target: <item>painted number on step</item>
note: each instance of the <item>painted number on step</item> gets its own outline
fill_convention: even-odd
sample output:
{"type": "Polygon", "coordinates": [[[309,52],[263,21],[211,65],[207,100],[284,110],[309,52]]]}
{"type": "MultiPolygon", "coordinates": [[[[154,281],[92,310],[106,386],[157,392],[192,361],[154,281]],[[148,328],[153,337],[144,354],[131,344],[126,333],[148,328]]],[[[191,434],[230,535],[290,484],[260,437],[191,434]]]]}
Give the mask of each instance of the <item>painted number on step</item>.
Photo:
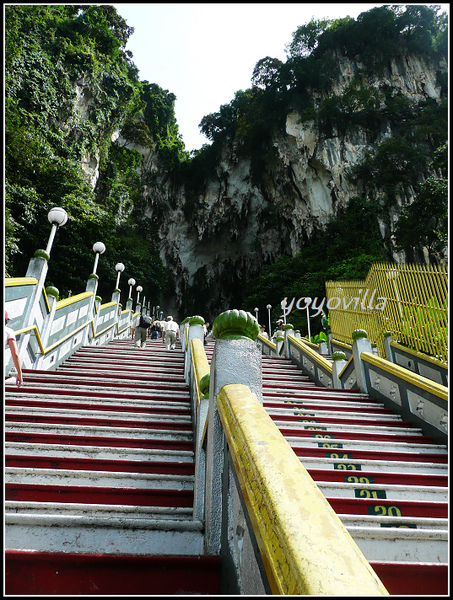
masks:
{"type": "Polygon", "coordinates": [[[361,468],[362,468],[360,464],[352,464],[338,463],[334,463],[334,469],[345,470],[361,470],[361,468]]]}
{"type": "Polygon", "coordinates": [[[373,506],[368,506],[368,514],[372,515],[393,516],[403,516],[400,507],[396,506],[371,505],[373,506]]]}
{"type": "Polygon", "coordinates": [[[355,497],[358,498],[367,498],[380,499],[384,499],[386,498],[386,494],[385,490],[379,490],[359,489],[355,489],[355,497]]]}
{"type": "Polygon", "coordinates": [[[366,484],[373,483],[375,482],[374,477],[366,476],[346,475],[345,474],[344,479],[345,482],[358,483],[366,484]]]}
{"type": "Polygon", "coordinates": [[[325,456],[328,458],[337,459],[351,459],[353,458],[352,454],[344,453],[336,453],[330,452],[332,453],[327,452],[325,456]]]}
{"type": "Polygon", "coordinates": [[[330,443],[324,442],[326,443],[318,443],[318,447],[325,448],[343,448],[343,445],[338,443],[330,443]]]}

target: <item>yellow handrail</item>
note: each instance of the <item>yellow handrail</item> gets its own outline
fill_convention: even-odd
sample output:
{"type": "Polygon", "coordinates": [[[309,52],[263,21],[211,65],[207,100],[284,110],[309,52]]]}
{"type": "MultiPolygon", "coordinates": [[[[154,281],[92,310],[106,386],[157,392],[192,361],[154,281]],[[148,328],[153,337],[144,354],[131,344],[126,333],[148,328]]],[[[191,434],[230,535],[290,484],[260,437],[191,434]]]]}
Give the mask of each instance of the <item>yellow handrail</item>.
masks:
{"type": "Polygon", "coordinates": [[[14,277],[10,278],[5,278],[5,287],[24,285],[35,285],[39,282],[36,278],[32,277],[19,277],[15,278],[14,277]]]}
{"type": "Polygon", "coordinates": [[[448,401],[448,388],[436,382],[424,377],[405,368],[390,362],[369,352],[361,352],[361,359],[369,363],[397,376],[401,379],[435,395],[446,402],[448,401]]]}
{"type": "Polygon", "coordinates": [[[58,310],[69,305],[80,301],[86,298],[93,296],[93,292],[91,291],[87,291],[89,292],[85,292],[57,301],[56,306],[56,310],[58,310]]]}
{"type": "Polygon", "coordinates": [[[311,348],[312,344],[302,338],[297,338],[291,335],[288,335],[288,340],[307,354],[321,366],[332,375],[332,364],[324,357],[317,352],[311,348]]]}
{"type": "Polygon", "coordinates": [[[204,395],[200,388],[200,382],[205,376],[210,374],[210,368],[204,348],[203,342],[197,338],[193,338],[190,342],[190,348],[197,390],[198,403],[204,395]]]}
{"type": "Polygon", "coordinates": [[[253,527],[271,588],[273,594],[349,596],[389,595],[386,589],[334,511],[257,398],[245,385],[231,384],[223,387],[217,397],[217,405],[238,479],[253,527]]]}
{"type": "Polygon", "coordinates": [[[44,355],[49,352],[86,327],[93,324],[93,319],[85,323],[65,336],[46,348],[44,348],[42,342],[40,334],[38,329],[36,325],[34,325],[15,331],[16,336],[32,331],[36,338],[42,355],[44,355]]]}

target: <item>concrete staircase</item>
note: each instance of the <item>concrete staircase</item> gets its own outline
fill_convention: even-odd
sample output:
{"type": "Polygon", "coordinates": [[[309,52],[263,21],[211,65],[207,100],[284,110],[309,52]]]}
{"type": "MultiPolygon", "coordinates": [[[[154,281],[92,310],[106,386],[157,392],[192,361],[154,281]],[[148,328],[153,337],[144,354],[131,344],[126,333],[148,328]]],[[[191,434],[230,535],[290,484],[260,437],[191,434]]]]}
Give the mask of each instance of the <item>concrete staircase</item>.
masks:
{"type": "Polygon", "coordinates": [[[5,488],[6,592],[10,594],[141,595],[218,594],[220,589],[220,558],[203,556],[203,523],[193,519],[194,456],[189,391],[184,379],[184,358],[181,349],[167,351],[161,340],[148,341],[145,350],[135,348],[130,340],[112,342],[104,347],[82,347],[56,371],[25,370],[23,388],[7,387],[5,402],[5,488]]]}
{"type": "MultiPolygon", "coordinates": [[[[203,556],[203,523],[192,519],[194,464],[191,414],[181,349],[167,352],[161,340],[149,342],[145,350],[135,349],[130,341],[114,341],[104,347],[83,347],[56,371],[25,371],[25,386],[5,388],[6,593],[10,594],[141,595],[220,594],[220,558],[203,556]]],[[[448,593],[448,546],[447,535],[448,451],[421,431],[363,393],[316,387],[290,360],[262,356],[264,406],[392,595],[444,595],[448,593]]],[[[213,340],[204,347],[209,361],[212,355],[213,340]]]]}
{"type": "Polygon", "coordinates": [[[388,590],[393,595],[448,595],[448,504],[448,451],[446,446],[440,445],[376,401],[357,391],[343,391],[317,387],[288,359],[263,357],[263,401],[266,409],[329,502],[388,590]]]}

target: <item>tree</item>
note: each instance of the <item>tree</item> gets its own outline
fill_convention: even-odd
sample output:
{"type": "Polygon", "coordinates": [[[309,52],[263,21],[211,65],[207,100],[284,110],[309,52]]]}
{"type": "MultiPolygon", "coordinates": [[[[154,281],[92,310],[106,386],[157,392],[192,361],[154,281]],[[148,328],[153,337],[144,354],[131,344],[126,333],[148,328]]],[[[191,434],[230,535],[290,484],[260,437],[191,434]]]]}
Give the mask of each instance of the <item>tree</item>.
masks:
{"type": "Polygon", "coordinates": [[[446,179],[437,177],[434,175],[427,178],[413,202],[409,205],[404,207],[396,225],[394,234],[397,250],[406,250],[410,248],[426,248],[430,261],[436,262],[439,255],[446,249],[448,238],[448,183],[446,179]]]}
{"type": "Polygon", "coordinates": [[[283,63],[279,59],[273,58],[268,56],[257,62],[253,71],[251,81],[253,85],[265,90],[270,88],[277,89],[281,89],[280,76],[282,71],[283,63]]]}
{"type": "Polygon", "coordinates": [[[320,37],[333,22],[334,21],[326,19],[316,20],[312,18],[310,22],[297,28],[295,32],[292,33],[293,39],[286,47],[287,56],[292,58],[300,56],[304,57],[309,56],[318,45],[320,37]]]}

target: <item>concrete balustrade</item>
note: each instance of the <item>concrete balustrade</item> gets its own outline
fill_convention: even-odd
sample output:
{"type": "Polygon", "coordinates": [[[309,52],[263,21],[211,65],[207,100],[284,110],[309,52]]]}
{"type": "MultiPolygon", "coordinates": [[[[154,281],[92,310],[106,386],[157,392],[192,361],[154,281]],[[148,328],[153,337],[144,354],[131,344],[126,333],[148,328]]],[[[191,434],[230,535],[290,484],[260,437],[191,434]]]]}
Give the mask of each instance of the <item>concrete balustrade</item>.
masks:
{"type": "MultiPolygon", "coordinates": [[[[205,548],[208,554],[221,554],[225,566],[224,593],[248,595],[278,594],[387,595],[386,590],[262,405],[261,347],[269,348],[258,336],[258,327],[253,331],[250,324],[252,316],[240,311],[226,311],[213,323],[213,332],[216,342],[211,362],[207,437],[203,438],[204,423],[198,421],[196,451],[197,474],[200,492],[204,486],[205,548]],[[343,568],[345,559],[349,568],[343,568]]],[[[200,386],[206,367],[204,348],[199,340],[192,340],[192,375],[197,383],[193,392],[193,401],[202,403],[200,386]]],[[[195,508],[199,519],[203,503],[199,498],[195,508]]]]}
{"type": "MultiPolygon", "coordinates": [[[[129,335],[129,328],[134,316],[131,304],[124,312],[119,303],[119,293],[115,290],[112,296],[112,301],[104,304],[96,294],[99,277],[93,274],[88,277],[86,291],[62,300],[58,300],[58,289],[51,287],[45,290],[45,279],[48,268],[47,259],[37,255],[30,262],[25,278],[5,278],[5,308],[11,320],[9,325],[15,330],[22,366],[29,369],[55,369],[84,344],[102,345],[114,338],[121,338],[129,335]]],[[[14,369],[11,357],[5,367],[5,373],[9,374],[14,369]]]]}

